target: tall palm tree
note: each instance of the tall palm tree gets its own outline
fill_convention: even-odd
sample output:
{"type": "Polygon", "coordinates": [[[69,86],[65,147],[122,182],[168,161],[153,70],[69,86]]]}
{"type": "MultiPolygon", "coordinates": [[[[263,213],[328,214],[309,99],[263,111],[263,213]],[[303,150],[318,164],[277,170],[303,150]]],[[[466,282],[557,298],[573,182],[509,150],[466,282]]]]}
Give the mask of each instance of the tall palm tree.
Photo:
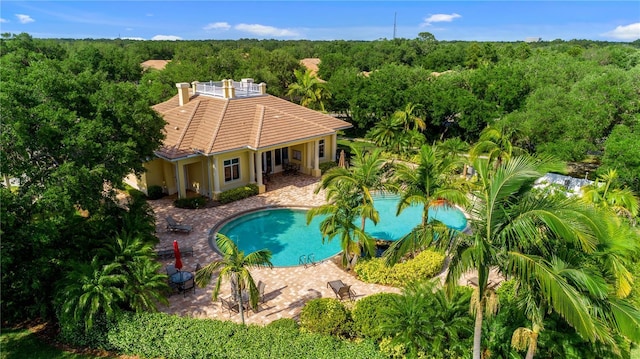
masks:
{"type": "Polygon", "coordinates": [[[378,121],[374,127],[367,133],[367,137],[371,139],[375,144],[390,150],[393,149],[397,149],[398,145],[402,142],[400,139],[404,134],[402,123],[396,117],[384,117],[378,121]]]}
{"type": "Polygon", "coordinates": [[[272,254],[270,250],[262,249],[245,255],[244,251],[240,251],[235,243],[223,234],[218,233],[216,239],[216,245],[222,256],[222,259],[214,261],[206,265],[196,273],[195,281],[199,286],[204,287],[211,281],[215,272],[220,270],[212,295],[213,301],[216,301],[219,295],[222,281],[227,279],[236,284],[234,290],[236,290],[235,296],[239,299],[239,307],[242,323],[245,324],[242,290],[248,288],[249,292],[249,301],[252,308],[256,308],[259,298],[259,293],[254,280],[250,272],[250,268],[273,267],[271,260],[272,254]]]}
{"type": "Polygon", "coordinates": [[[640,209],[640,200],[634,192],[627,188],[619,188],[617,183],[618,179],[618,172],[614,169],[609,169],[609,171],[599,176],[593,184],[582,187],[582,198],[585,202],[593,204],[600,207],[612,210],[616,214],[627,217],[634,225],[640,209]]]}
{"type": "Polygon", "coordinates": [[[370,219],[376,225],[379,220],[379,215],[374,206],[374,201],[371,192],[377,190],[393,191],[395,189],[385,172],[389,163],[386,159],[382,158],[380,149],[377,149],[372,152],[364,152],[356,147],[352,147],[353,159],[349,168],[335,167],[326,172],[315,192],[316,194],[321,190],[336,185],[341,182],[350,184],[353,190],[355,190],[360,203],[357,205],[359,209],[361,220],[361,230],[364,231],[366,219],[370,219]]]}
{"type": "Polygon", "coordinates": [[[489,158],[489,162],[493,163],[496,167],[501,165],[504,161],[508,161],[513,155],[523,152],[520,148],[513,146],[512,141],[512,133],[504,126],[500,127],[488,126],[481,133],[478,142],[471,148],[470,155],[471,161],[476,161],[474,160],[483,155],[489,158]]]}
{"type": "Polygon", "coordinates": [[[287,95],[291,98],[292,102],[295,99],[299,101],[300,105],[309,108],[326,112],[325,107],[325,101],[331,98],[331,94],[324,82],[319,79],[308,69],[304,72],[298,69],[293,71],[297,81],[288,87],[287,95]]]}
{"type": "Polygon", "coordinates": [[[365,233],[363,229],[354,224],[357,218],[361,216],[363,212],[371,213],[370,205],[361,203],[361,196],[353,182],[337,181],[327,188],[327,203],[318,207],[313,208],[307,212],[307,225],[311,222],[314,217],[319,216],[327,216],[320,222],[320,230],[324,240],[330,241],[339,235],[342,251],[342,266],[348,269],[354,265],[360,255],[362,249],[369,255],[375,254],[375,242],[372,237],[365,233]]]}
{"type": "MultiPolygon", "coordinates": [[[[473,193],[474,200],[469,210],[471,231],[454,237],[447,243],[438,242],[439,245],[446,245],[451,257],[445,283],[449,286],[455,286],[461,275],[470,270],[478,271],[479,283],[478,287],[479,309],[486,307],[487,303],[482,301],[488,289],[489,268],[495,267],[505,276],[525,285],[537,282],[539,292],[549,309],[558,313],[585,338],[596,340],[602,333],[589,311],[588,302],[584,295],[564,277],[554,272],[550,263],[546,258],[552,258],[558,247],[557,242],[570,243],[578,250],[586,253],[595,251],[598,235],[603,234],[603,227],[592,210],[572,199],[536,196],[532,190],[534,181],[550,170],[560,171],[561,165],[550,160],[526,157],[514,157],[494,168],[487,159],[474,161],[474,167],[478,170],[479,182],[473,193]]],[[[473,359],[480,359],[483,310],[477,310],[474,331],[473,359]]]]}
{"type": "Polygon", "coordinates": [[[411,103],[406,103],[404,110],[399,110],[393,113],[392,118],[396,119],[399,123],[404,129],[404,131],[415,130],[424,131],[426,127],[426,124],[424,120],[417,116],[414,112],[418,106],[418,105],[411,103]]]}
{"type": "Polygon", "coordinates": [[[96,255],[90,263],[77,263],[72,265],[72,269],[63,280],[58,296],[62,303],[62,315],[72,319],[77,322],[83,322],[87,331],[92,328],[96,318],[103,313],[108,318],[113,317],[120,309],[126,297],[122,287],[126,280],[125,276],[119,273],[119,264],[114,262],[103,266],[96,255]]]}
{"type": "Polygon", "coordinates": [[[399,186],[400,196],[397,212],[399,214],[408,207],[420,204],[423,208],[422,221],[420,225],[406,236],[394,242],[385,254],[388,263],[395,263],[404,255],[430,244],[436,231],[444,236],[447,230],[445,226],[438,222],[429,222],[429,212],[430,208],[460,205],[465,205],[468,201],[463,185],[452,176],[456,168],[460,166],[460,158],[446,155],[437,145],[428,146],[424,145],[421,149],[417,166],[399,164],[395,176],[395,180],[399,186]]]}

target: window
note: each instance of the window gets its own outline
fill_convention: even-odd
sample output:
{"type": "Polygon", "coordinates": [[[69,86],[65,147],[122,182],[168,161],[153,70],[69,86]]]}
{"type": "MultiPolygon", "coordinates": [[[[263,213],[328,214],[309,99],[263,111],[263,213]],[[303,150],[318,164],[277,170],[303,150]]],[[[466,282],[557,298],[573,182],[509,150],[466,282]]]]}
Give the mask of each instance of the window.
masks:
{"type": "Polygon", "coordinates": [[[323,139],[321,140],[319,140],[319,155],[318,153],[319,158],[324,158],[325,156],[325,140],[323,139]]]}
{"type": "Polygon", "coordinates": [[[240,178],[239,164],[239,160],[240,159],[236,158],[235,159],[227,160],[224,161],[224,170],[225,182],[236,180],[240,178]]]}

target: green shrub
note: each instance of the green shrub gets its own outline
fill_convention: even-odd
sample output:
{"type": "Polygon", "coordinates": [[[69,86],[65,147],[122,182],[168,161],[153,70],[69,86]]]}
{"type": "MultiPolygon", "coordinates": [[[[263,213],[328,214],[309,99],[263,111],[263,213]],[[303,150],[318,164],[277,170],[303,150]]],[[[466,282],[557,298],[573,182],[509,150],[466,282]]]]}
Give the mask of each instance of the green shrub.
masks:
{"type": "Polygon", "coordinates": [[[365,282],[397,286],[399,287],[413,281],[431,278],[438,274],[442,270],[445,256],[441,253],[430,250],[423,251],[414,258],[390,267],[384,264],[384,259],[378,258],[360,261],[355,266],[354,270],[361,280],[365,282]]]}
{"type": "Polygon", "coordinates": [[[300,325],[302,329],[311,332],[329,335],[334,335],[340,337],[349,333],[350,322],[349,313],[342,302],[334,298],[319,298],[308,301],[303,308],[300,315],[300,325]]]}
{"type": "Polygon", "coordinates": [[[336,167],[337,165],[338,164],[334,161],[330,161],[322,163],[321,164],[320,162],[319,167],[321,171],[321,174],[323,174],[330,169],[336,167]]]}
{"type": "Polygon", "coordinates": [[[132,188],[127,188],[127,192],[130,197],[135,201],[142,199],[146,200],[147,196],[141,191],[131,187],[132,188]]]}
{"type": "Polygon", "coordinates": [[[196,197],[184,198],[176,199],[173,203],[175,207],[182,208],[191,209],[195,209],[204,207],[206,204],[207,199],[202,196],[198,196],[200,197],[196,197]]]}
{"type": "Polygon", "coordinates": [[[399,297],[399,294],[389,293],[378,293],[363,298],[356,302],[355,306],[351,313],[353,320],[355,333],[365,338],[370,338],[378,343],[384,336],[381,325],[385,318],[382,312],[387,309],[396,298],[399,297]]]}
{"type": "Polygon", "coordinates": [[[253,196],[258,194],[259,190],[257,184],[248,184],[248,185],[240,187],[225,191],[219,194],[218,201],[223,204],[230,203],[236,201],[253,196]]]}
{"type": "Polygon", "coordinates": [[[330,358],[381,359],[385,357],[371,341],[355,343],[339,340],[330,336],[313,333],[306,333],[291,327],[291,319],[279,320],[265,327],[256,325],[244,326],[233,322],[183,317],[161,313],[126,313],[119,316],[117,320],[109,325],[105,333],[99,336],[104,341],[99,347],[121,354],[149,358],[165,358],[169,359],[188,358],[198,359],[213,358],[275,358],[290,359],[313,358],[330,358]]]}
{"type": "Polygon", "coordinates": [[[147,192],[147,197],[152,200],[160,199],[160,198],[164,197],[164,195],[162,187],[158,185],[153,185],[148,187],[147,192]]]}
{"type": "Polygon", "coordinates": [[[278,329],[293,330],[299,330],[299,326],[297,322],[293,319],[289,318],[282,318],[277,320],[276,320],[268,324],[269,327],[278,329]]]}

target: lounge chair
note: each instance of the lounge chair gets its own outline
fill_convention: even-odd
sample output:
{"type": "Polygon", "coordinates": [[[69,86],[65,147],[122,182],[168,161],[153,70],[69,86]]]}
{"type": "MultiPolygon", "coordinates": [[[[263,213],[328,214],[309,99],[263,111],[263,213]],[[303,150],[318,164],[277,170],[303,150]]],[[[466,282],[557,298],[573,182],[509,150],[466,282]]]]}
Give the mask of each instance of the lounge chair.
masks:
{"type": "Polygon", "coordinates": [[[355,294],[351,288],[351,285],[347,285],[340,280],[333,281],[327,282],[327,286],[331,288],[335,294],[338,299],[342,300],[346,298],[353,300],[355,294]]]}
{"type": "Polygon", "coordinates": [[[190,225],[180,224],[172,217],[167,215],[166,219],[167,223],[167,229],[171,231],[176,231],[189,233],[193,228],[194,227],[190,225]]]}

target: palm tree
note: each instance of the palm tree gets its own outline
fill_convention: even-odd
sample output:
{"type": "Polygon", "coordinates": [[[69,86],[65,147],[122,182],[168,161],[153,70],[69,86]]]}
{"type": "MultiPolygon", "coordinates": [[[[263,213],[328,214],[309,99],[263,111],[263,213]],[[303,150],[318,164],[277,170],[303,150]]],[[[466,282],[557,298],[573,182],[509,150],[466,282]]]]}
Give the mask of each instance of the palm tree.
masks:
{"type": "Polygon", "coordinates": [[[361,230],[365,232],[365,225],[366,219],[370,219],[376,225],[379,220],[379,215],[373,204],[374,202],[371,192],[375,190],[385,190],[392,191],[395,189],[388,179],[385,173],[388,161],[381,156],[381,152],[378,148],[372,152],[364,152],[356,147],[352,147],[353,157],[350,168],[335,167],[325,173],[319,185],[315,191],[316,195],[321,190],[335,185],[342,182],[351,184],[353,190],[355,190],[360,203],[357,205],[359,209],[361,220],[361,230]]]}
{"type": "Polygon", "coordinates": [[[481,132],[479,140],[472,148],[470,152],[470,158],[472,162],[482,155],[487,156],[490,162],[499,167],[503,162],[508,160],[515,154],[523,152],[520,148],[513,146],[511,140],[512,134],[505,126],[497,127],[488,126],[481,132]]]}
{"type": "Polygon", "coordinates": [[[628,218],[635,225],[635,219],[638,215],[640,208],[640,199],[629,188],[619,188],[617,183],[618,177],[618,172],[614,169],[610,169],[607,173],[600,175],[593,184],[582,187],[582,198],[585,202],[593,204],[600,207],[609,209],[621,216],[628,218]]]}
{"type": "Polygon", "coordinates": [[[77,322],[83,321],[87,331],[93,327],[96,317],[102,314],[111,319],[119,310],[126,297],[122,287],[126,280],[125,276],[119,273],[119,263],[113,263],[104,265],[99,262],[98,257],[94,257],[90,264],[84,263],[74,264],[70,272],[65,277],[58,295],[62,301],[62,315],[72,319],[77,322]]]}
{"type": "Polygon", "coordinates": [[[593,252],[597,243],[597,235],[603,233],[602,225],[593,211],[572,199],[536,196],[532,190],[534,181],[550,170],[560,171],[561,166],[551,160],[526,157],[514,157],[495,168],[488,160],[475,160],[474,167],[478,170],[479,180],[478,186],[473,192],[474,200],[469,210],[471,231],[454,237],[448,243],[436,242],[442,246],[446,246],[450,253],[451,259],[445,283],[454,287],[462,274],[472,269],[478,272],[478,308],[475,321],[474,334],[473,359],[479,359],[481,352],[481,333],[484,309],[488,305],[485,294],[489,290],[488,283],[489,268],[496,267],[504,276],[524,285],[537,284],[540,295],[549,309],[558,313],[585,338],[596,340],[601,333],[589,310],[586,298],[565,278],[552,270],[552,265],[546,258],[552,258],[560,243],[570,243],[581,252],[593,252]]]}
{"type": "Polygon", "coordinates": [[[403,110],[399,110],[395,112],[392,116],[393,119],[397,120],[406,132],[411,130],[415,130],[424,131],[426,127],[425,121],[414,114],[414,111],[418,106],[412,103],[408,103],[403,110]]]}
{"type": "Polygon", "coordinates": [[[244,251],[240,251],[234,242],[223,234],[218,233],[216,240],[217,247],[223,259],[214,261],[206,265],[196,273],[196,283],[202,287],[206,286],[211,280],[216,271],[220,270],[212,295],[213,301],[216,301],[219,295],[222,281],[227,279],[236,284],[234,290],[236,290],[235,296],[239,299],[239,307],[242,323],[245,324],[242,290],[248,288],[249,290],[249,300],[252,308],[256,308],[259,298],[259,293],[250,271],[251,268],[258,268],[265,267],[272,268],[271,258],[272,254],[270,250],[262,249],[245,255],[244,251]]]}
{"type": "Polygon", "coordinates": [[[289,85],[287,93],[291,100],[298,99],[300,104],[305,107],[325,112],[325,101],[332,97],[324,82],[319,79],[308,69],[304,72],[298,69],[297,68],[294,72],[297,82],[289,85]]]}
{"type": "Polygon", "coordinates": [[[444,206],[465,205],[468,201],[462,185],[454,180],[452,176],[454,170],[460,166],[460,159],[453,156],[445,155],[437,145],[425,146],[420,149],[418,167],[407,165],[399,165],[396,174],[395,179],[398,184],[401,194],[397,210],[398,214],[410,206],[415,205],[423,205],[422,224],[404,237],[394,242],[385,254],[388,263],[395,263],[403,256],[408,253],[430,244],[435,231],[445,236],[447,227],[438,222],[429,223],[429,209],[435,207],[444,206]]]}
{"type": "Polygon", "coordinates": [[[320,222],[320,230],[323,236],[323,240],[331,241],[337,236],[339,236],[342,250],[342,266],[348,269],[355,264],[363,249],[368,255],[372,255],[375,251],[375,242],[372,237],[365,233],[363,229],[354,224],[356,219],[362,216],[363,212],[370,213],[372,205],[362,204],[360,195],[357,188],[352,182],[340,181],[336,181],[332,185],[327,187],[327,203],[321,206],[313,208],[307,212],[307,224],[309,224],[315,216],[327,216],[320,222]]]}
{"type": "Polygon", "coordinates": [[[118,264],[118,273],[123,275],[125,279],[124,292],[126,297],[125,301],[134,311],[157,311],[156,303],[168,304],[168,300],[164,294],[169,289],[167,284],[166,275],[160,274],[161,264],[154,260],[155,254],[151,243],[142,239],[141,235],[132,236],[125,233],[115,238],[115,242],[97,250],[98,254],[104,261],[118,264]]]}
{"type": "Polygon", "coordinates": [[[425,282],[411,283],[404,288],[403,294],[395,299],[390,307],[382,311],[384,318],[380,321],[382,331],[392,338],[392,343],[402,345],[408,348],[408,357],[417,357],[419,352],[436,354],[432,356],[439,357],[436,353],[444,353],[445,351],[452,356],[461,357],[468,355],[469,349],[463,344],[470,339],[472,320],[468,312],[468,305],[470,298],[470,291],[464,287],[459,289],[450,297],[434,280],[425,282]]]}
{"type": "Polygon", "coordinates": [[[400,138],[404,135],[402,123],[397,118],[391,117],[384,117],[378,121],[374,127],[367,133],[367,137],[371,139],[376,145],[389,149],[397,149],[400,142],[400,138]]]}

